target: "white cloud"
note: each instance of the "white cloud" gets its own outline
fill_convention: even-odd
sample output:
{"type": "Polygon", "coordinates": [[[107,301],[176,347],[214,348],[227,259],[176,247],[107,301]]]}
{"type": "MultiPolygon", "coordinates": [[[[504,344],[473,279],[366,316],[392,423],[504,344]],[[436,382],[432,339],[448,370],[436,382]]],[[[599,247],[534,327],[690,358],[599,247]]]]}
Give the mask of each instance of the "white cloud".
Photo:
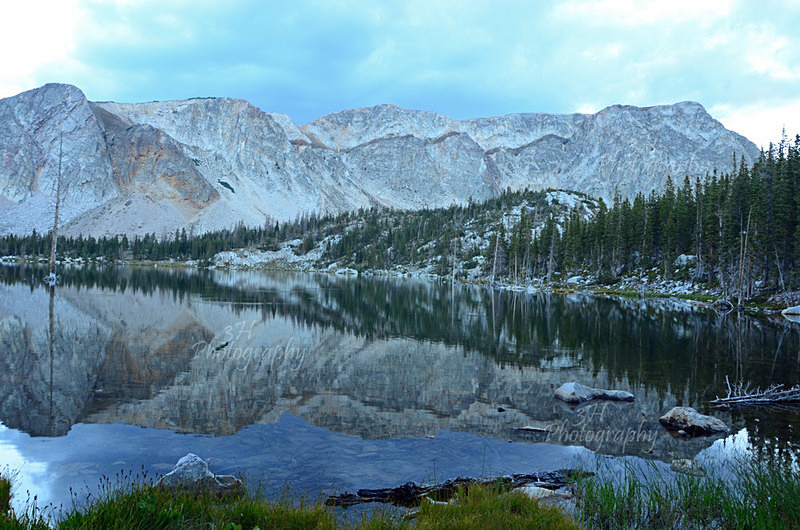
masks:
{"type": "MultiPolygon", "coordinates": [[[[300,123],[345,108],[388,102],[464,118],[519,112],[595,112],[611,104],[655,105],[695,99],[710,108],[726,109],[726,118],[746,115],[732,110],[744,105],[753,116],[768,108],[765,102],[791,99],[800,93],[800,48],[796,34],[799,13],[784,5],[768,9],[738,0],[712,2],[689,0],[565,0],[553,4],[507,0],[492,4],[446,0],[388,2],[317,0],[286,3],[255,0],[104,0],[13,0],[0,23],[0,46],[15,52],[0,56],[0,98],[52,81],[73,83],[95,100],[141,101],[211,95],[241,97],[266,110],[285,112],[300,123]]],[[[769,139],[778,136],[782,122],[765,127],[769,139]]],[[[757,140],[756,134],[740,120],[734,127],[757,140]]],[[[800,126],[795,114],[784,118],[787,127],[800,126]]]]}
{"type": "Polygon", "coordinates": [[[778,102],[766,102],[743,106],[717,105],[709,109],[710,114],[723,123],[725,127],[741,134],[754,142],[757,146],[767,148],[770,142],[777,144],[781,139],[781,132],[785,127],[787,136],[791,138],[800,133],[800,98],[792,101],[778,102]]]}
{"type": "Polygon", "coordinates": [[[690,20],[695,20],[705,24],[715,19],[730,14],[732,1],[728,0],[719,0],[699,2],[695,0],[673,0],[669,1],[655,0],[570,0],[557,5],[554,12],[557,17],[572,18],[582,18],[593,24],[635,26],[645,24],[673,24],[690,20]]]}
{"type": "Polygon", "coordinates": [[[0,49],[4,50],[0,62],[2,73],[0,80],[0,97],[10,96],[37,86],[34,74],[41,65],[66,60],[71,50],[74,39],[74,31],[81,14],[77,0],[44,0],[42,1],[28,1],[8,2],[3,5],[3,15],[0,19],[0,49]]]}
{"type": "Polygon", "coordinates": [[[620,43],[613,43],[605,45],[594,46],[581,52],[582,57],[588,60],[601,60],[618,59],[623,52],[625,47],[620,43]]]}
{"type": "Polygon", "coordinates": [[[758,74],[765,75],[777,80],[795,80],[800,79],[800,71],[793,62],[792,51],[793,44],[787,38],[774,34],[774,28],[763,28],[756,32],[751,32],[748,36],[747,40],[750,44],[746,59],[752,70],[758,74]]]}

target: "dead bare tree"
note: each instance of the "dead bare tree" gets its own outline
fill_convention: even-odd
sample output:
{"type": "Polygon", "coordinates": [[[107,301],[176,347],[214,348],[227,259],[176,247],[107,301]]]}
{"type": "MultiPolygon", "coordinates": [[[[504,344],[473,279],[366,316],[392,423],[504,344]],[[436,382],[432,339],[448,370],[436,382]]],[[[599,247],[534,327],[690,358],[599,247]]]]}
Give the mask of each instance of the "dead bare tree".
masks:
{"type": "Polygon", "coordinates": [[[749,383],[738,382],[732,385],[726,375],[727,396],[723,398],[718,397],[710,402],[717,405],[763,405],[795,403],[800,404],[800,384],[794,386],[789,388],[784,388],[784,385],[772,385],[763,390],[759,387],[753,389],[749,383]]]}
{"type": "Polygon", "coordinates": [[[59,146],[59,150],[58,171],[56,183],[56,197],[54,219],[54,225],[52,235],[50,258],[50,274],[45,278],[45,282],[53,289],[57,281],[56,269],[55,268],[57,244],[58,225],[61,194],[62,168],[63,142],[63,132],[60,137],[59,146]]]}

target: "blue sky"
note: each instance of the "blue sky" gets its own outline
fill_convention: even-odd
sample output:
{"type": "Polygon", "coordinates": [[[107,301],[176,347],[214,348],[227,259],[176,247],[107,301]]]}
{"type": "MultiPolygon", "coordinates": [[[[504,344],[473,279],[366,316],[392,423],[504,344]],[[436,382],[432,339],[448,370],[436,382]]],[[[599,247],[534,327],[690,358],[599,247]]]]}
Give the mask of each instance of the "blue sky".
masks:
{"type": "Polygon", "coordinates": [[[442,0],[394,1],[147,0],[22,0],[5,6],[0,28],[0,98],[51,82],[75,83],[91,99],[131,102],[213,96],[244,98],[265,111],[287,113],[298,125],[337,110],[383,103],[434,111],[459,119],[523,112],[594,112],[616,103],[644,106],[690,100],[700,101],[715,118],[761,145],[779,140],[783,126],[790,137],[800,131],[800,1],[568,0],[549,2],[442,0]]]}

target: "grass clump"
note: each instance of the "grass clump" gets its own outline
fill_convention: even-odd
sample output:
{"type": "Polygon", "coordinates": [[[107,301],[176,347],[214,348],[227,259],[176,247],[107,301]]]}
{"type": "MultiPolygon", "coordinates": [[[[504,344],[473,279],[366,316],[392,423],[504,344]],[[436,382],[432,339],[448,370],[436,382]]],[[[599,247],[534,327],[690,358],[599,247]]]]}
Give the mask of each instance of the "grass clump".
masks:
{"type": "Polygon", "coordinates": [[[794,463],[767,463],[750,459],[740,461],[731,477],[725,479],[718,477],[697,477],[684,475],[670,476],[653,469],[647,476],[638,474],[635,470],[627,469],[621,479],[613,480],[587,476],[577,481],[577,505],[578,519],[589,528],[795,528],[800,518],[800,478],[794,463]]]}
{"type": "Polygon", "coordinates": [[[504,491],[502,487],[482,486],[472,486],[466,489],[461,488],[452,502],[445,504],[438,504],[424,501],[417,514],[415,528],[423,529],[478,528],[483,530],[516,528],[525,529],[574,529],[581,528],[576,522],[557,507],[541,505],[520,491],[504,491]]]}
{"type": "Polygon", "coordinates": [[[20,515],[16,514],[12,506],[12,502],[13,486],[12,479],[6,476],[0,476],[0,530],[33,529],[37,530],[50,528],[46,519],[33,508],[20,515]]]}
{"type": "Polygon", "coordinates": [[[0,477],[0,513],[4,518],[11,510],[11,493],[12,485],[10,479],[4,477],[0,477]]]}
{"type": "Polygon", "coordinates": [[[237,530],[246,528],[325,529],[348,527],[362,529],[405,528],[438,529],[479,527],[485,530],[515,528],[540,529],[575,529],[581,527],[556,507],[543,507],[522,493],[516,492],[504,492],[497,488],[473,486],[467,490],[460,490],[455,502],[446,505],[423,503],[416,515],[413,523],[399,519],[389,512],[378,509],[342,524],[333,511],[319,503],[302,503],[298,506],[287,499],[271,503],[244,497],[225,501],[212,496],[187,493],[171,493],[151,485],[135,485],[106,491],[103,495],[80,508],[74,507],[59,524],[58,528],[72,530],[102,528],[162,528],[166,529],[209,528],[237,530]]]}
{"type": "Polygon", "coordinates": [[[247,528],[324,529],[336,528],[336,517],[321,505],[302,501],[297,505],[286,497],[274,502],[265,502],[249,494],[223,500],[210,493],[182,492],[172,492],[141,480],[130,481],[118,475],[116,482],[107,478],[102,480],[99,495],[89,497],[84,505],[74,504],[58,524],[58,529],[71,530],[103,528],[108,529],[163,529],[208,528],[234,530],[247,528]]]}
{"type": "Polygon", "coordinates": [[[620,484],[591,477],[578,481],[578,503],[579,519],[591,528],[673,528],[688,525],[692,527],[708,527],[720,518],[722,511],[720,501],[728,494],[721,482],[680,475],[676,477],[642,479],[629,473],[620,484]]]}
{"type": "Polygon", "coordinates": [[[755,462],[747,469],[739,472],[738,490],[742,498],[742,502],[726,504],[724,512],[727,519],[741,521],[741,528],[786,528],[797,527],[800,523],[800,477],[796,463],[788,462],[773,463],[755,462]]]}

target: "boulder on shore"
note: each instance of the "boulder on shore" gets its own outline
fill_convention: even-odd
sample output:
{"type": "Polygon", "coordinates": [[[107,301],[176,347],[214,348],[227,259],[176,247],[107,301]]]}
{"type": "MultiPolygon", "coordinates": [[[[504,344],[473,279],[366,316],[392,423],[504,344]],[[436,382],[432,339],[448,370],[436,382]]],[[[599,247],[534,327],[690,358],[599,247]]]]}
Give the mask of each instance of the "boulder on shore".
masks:
{"type": "Polygon", "coordinates": [[[592,388],[575,382],[569,382],[564,384],[556,390],[555,397],[570,404],[577,404],[588,401],[593,400],[634,401],[634,395],[628,392],[616,390],[608,390],[592,388]]]}
{"type": "Polygon", "coordinates": [[[209,470],[207,463],[195,454],[189,453],[178,461],[174,469],[156,482],[156,486],[164,487],[172,491],[186,491],[196,493],[209,493],[219,497],[229,497],[244,494],[244,489],[242,483],[239,479],[231,475],[216,475],[209,470]]]}
{"type": "Polygon", "coordinates": [[[694,409],[690,407],[675,407],[658,419],[659,421],[666,429],[675,431],[682,430],[687,434],[692,436],[713,434],[718,433],[729,433],[730,429],[726,424],[717,418],[699,413],[694,409]]]}

